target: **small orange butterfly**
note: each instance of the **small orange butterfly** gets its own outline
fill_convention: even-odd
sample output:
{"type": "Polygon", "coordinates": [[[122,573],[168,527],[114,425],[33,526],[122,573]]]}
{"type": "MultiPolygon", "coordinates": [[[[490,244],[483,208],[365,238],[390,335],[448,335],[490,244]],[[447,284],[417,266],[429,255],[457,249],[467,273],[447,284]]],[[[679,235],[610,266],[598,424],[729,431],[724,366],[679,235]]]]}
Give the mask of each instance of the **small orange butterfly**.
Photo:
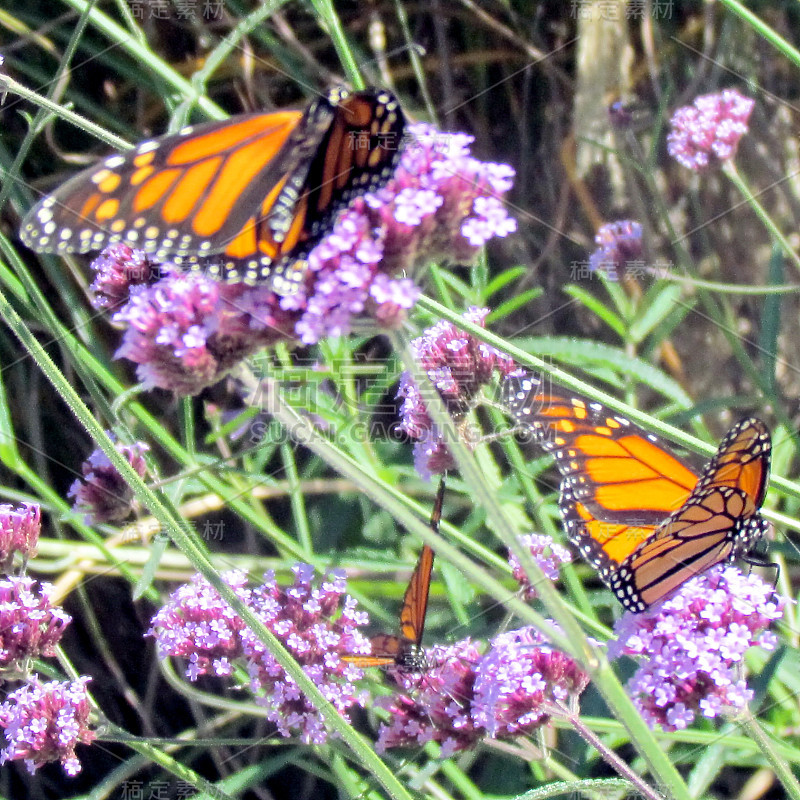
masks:
{"type": "MultiPolygon", "coordinates": [[[[361,668],[372,667],[396,667],[399,671],[408,673],[425,671],[427,665],[424,654],[421,650],[421,643],[424,630],[434,558],[434,551],[425,543],[405,593],[400,614],[400,635],[390,634],[380,634],[371,638],[371,655],[344,655],[342,659],[361,668]]],[[[442,477],[438,488],[430,522],[430,528],[438,533],[445,490],[445,481],[442,477]]]]}
{"type": "Polygon", "coordinates": [[[746,554],[768,529],[770,524],[758,513],[765,496],[770,464],[771,437],[764,423],[754,417],[738,423],[725,435],[714,458],[700,471],[668,451],[659,439],[598,403],[572,395],[566,388],[544,384],[535,374],[510,375],[504,385],[505,404],[513,418],[532,431],[536,442],[554,456],[562,478],[559,507],[570,539],[628,610],[640,613],[691,578],[718,563],[733,560],[746,554]]]}
{"type": "Polygon", "coordinates": [[[38,252],[88,252],[121,241],[154,257],[205,271],[227,282],[266,283],[279,294],[292,294],[304,278],[306,254],[327,229],[334,215],[356,196],[383,186],[390,178],[399,157],[406,119],[393,93],[376,88],[352,93],[338,88],[312,102],[303,112],[287,111],[238,115],[224,121],[186,127],[178,133],[144,141],[125,154],[114,155],[77,175],[41,201],[26,215],[19,232],[24,243],[38,252]]]}

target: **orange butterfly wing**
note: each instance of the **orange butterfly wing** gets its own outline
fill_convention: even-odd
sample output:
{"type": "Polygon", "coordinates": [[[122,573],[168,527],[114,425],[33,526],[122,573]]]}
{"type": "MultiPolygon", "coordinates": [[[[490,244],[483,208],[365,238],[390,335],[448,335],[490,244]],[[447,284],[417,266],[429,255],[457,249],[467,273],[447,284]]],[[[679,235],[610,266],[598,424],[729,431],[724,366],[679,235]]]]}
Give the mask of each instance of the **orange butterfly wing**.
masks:
{"type": "Polygon", "coordinates": [[[687,580],[720,562],[733,560],[747,553],[769,528],[769,524],[758,512],[766,493],[771,453],[771,436],[763,422],[752,417],[735,425],[726,436],[685,504],[662,523],[650,538],[639,546],[610,577],[609,586],[629,610],[642,611],[668,594],[687,580]]]}
{"type": "Polygon", "coordinates": [[[512,416],[532,433],[535,442],[553,455],[562,477],[559,507],[570,538],[584,557],[604,576],[607,570],[624,561],[642,541],[646,540],[660,523],[687,500],[698,480],[699,473],[665,449],[658,439],[600,404],[580,398],[531,374],[507,377],[504,387],[505,403],[512,416]]]}
{"type": "MultiPolygon", "coordinates": [[[[371,638],[371,656],[343,656],[343,660],[363,668],[395,666],[406,672],[419,672],[425,668],[425,659],[420,647],[424,631],[434,559],[434,551],[425,543],[405,593],[400,614],[400,635],[380,634],[371,638]]],[[[444,495],[445,482],[442,478],[438,488],[430,523],[432,529],[438,533],[444,495]]]]}
{"type": "Polygon", "coordinates": [[[559,507],[570,539],[627,608],[640,612],[692,576],[721,561],[741,556],[763,533],[767,524],[757,513],[765,494],[769,468],[770,438],[765,425],[754,418],[736,425],[725,437],[712,461],[700,472],[675,456],[655,437],[600,404],[570,395],[564,388],[552,386],[531,374],[509,376],[504,386],[506,407],[515,419],[532,432],[535,442],[553,454],[562,477],[559,507]]]}
{"type": "Polygon", "coordinates": [[[400,615],[401,635],[387,634],[380,634],[371,638],[371,656],[344,656],[344,660],[363,668],[397,666],[406,671],[420,671],[424,666],[424,657],[419,651],[424,630],[434,556],[433,550],[427,545],[423,545],[422,551],[405,593],[400,615]]]}
{"type": "Polygon", "coordinates": [[[89,252],[120,240],[157,258],[205,270],[227,281],[252,283],[267,281],[279,293],[290,293],[304,274],[304,255],[322,234],[333,215],[357,195],[378,188],[388,180],[398,160],[405,120],[393,94],[379,89],[354,93],[336,90],[310,104],[305,111],[239,115],[228,120],[185,128],[180,133],[145,141],[125,155],[115,155],[76,176],[38,203],[23,220],[20,233],[23,243],[40,252],[89,252]]]}

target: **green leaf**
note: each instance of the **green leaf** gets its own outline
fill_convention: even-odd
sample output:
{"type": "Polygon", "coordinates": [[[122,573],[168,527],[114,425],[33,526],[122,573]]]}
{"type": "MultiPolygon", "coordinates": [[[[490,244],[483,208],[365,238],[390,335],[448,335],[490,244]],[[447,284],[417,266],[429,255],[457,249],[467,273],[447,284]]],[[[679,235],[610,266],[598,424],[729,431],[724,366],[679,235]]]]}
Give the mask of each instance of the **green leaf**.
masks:
{"type": "Polygon", "coordinates": [[[543,290],[537,287],[526,291],[506,301],[492,311],[487,317],[487,325],[509,315],[514,311],[542,295],[543,290]]]}
{"type": "Polygon", "coordinates": [[[528,272],[528,268],[524,266],[517,266],[504,271],[491,280],[482,292],[482,300],[485,301],[510,283],[522,277],[528,272]]]}
{"type": "Polygon", "coordinates": [[[632,323],[629,330],[629,334],[633,343],[639,343],[673,311],[676,302],[681,294],[681,287],[676,284],[669,284],[660,291],[653,300],[632,323]]]}
{"type": "Polygon", "coordinates": [[[603,321],[617,333],[621,339],[625,340],[627,337],[627,328],[624,321],[612,310],[591,294],[579,287],[574,285],[569,285],[564,288],[565,293],[572,297],[583,305],[603,321]]]}
{"type": "Polygon", "coordinates": [[[133,589],[133,600],[138,600],[145,594],[153,583],[155,575],[163,555],[170,543],[170,537],[163,533],[152,537],[150,544],[150,554],[142,569],[142,574],[133,589]]]}
{"type": "Polygon", "coordinates": [[[541,357],[546,356],[583,368],[602,367],[611,368],[614,373],[639,382],[686,408],[693,407],[693,400],[677,382],[653,365],[610,345],[592,340],[562,337],[524,337],[513,342],[518,346],[530,353],[541,357]]]}

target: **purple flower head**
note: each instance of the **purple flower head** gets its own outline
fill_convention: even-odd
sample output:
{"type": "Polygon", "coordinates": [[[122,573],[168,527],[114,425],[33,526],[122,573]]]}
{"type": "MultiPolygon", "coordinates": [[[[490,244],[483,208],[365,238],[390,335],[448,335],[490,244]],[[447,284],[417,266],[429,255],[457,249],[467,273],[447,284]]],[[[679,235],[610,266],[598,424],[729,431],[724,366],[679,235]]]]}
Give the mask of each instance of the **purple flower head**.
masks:
{"type": "Polygon", "coordinates": [[[408,693],[377,699],[377,704],[388,709],[391,715],[391,722],[380,726],[376,751],[382,753],[392,747],[419,746],[433,740],[442,744],[442,756],[446,757],[454,752],[472,747],[485,736],[485,732],[477,730],[471,717],[471,710],[477,666],[481,657],[476,645],[467,639],[450,646],[436,646],[429,651],[426,660],[431,666],[419,681],[414,675],[395,674],[395,680],[403,684],[408,693]]]}
{"type": "Polygon", "coordinates": [[[294,330],[299,339],[309,345],[326,336],[348,334],[354,317],[366,314],[384,327],[398,327],[419,296],[419,290],[410,279],[393,277],[399,274],[413,274],[418,267],[445,257],[463,262],[472,260],[481,246],[492,237],[505,237],[516,229],[516,223],[505,210],[500,198],[511,188],[514,172],[508,165],[485,163],[471,157],[468,146],[472,139],[461,134],[444,134],[423,123],[410,127],[410,136],[392,180],[383,189],[355,200],[338,219],[331,230],[309,254],[309,276],[302,292],[282,299],[283,308],[302,312],[294,330]]]}
{"type": "Polygon", "coordinates": [[[382,702],[391,712],[391,722],[380,727],[377,749],[380,753],[391,747],[420,745],[432,740],[441,743],[443,757],[471,747],[486,737],[506,739],[528,734],[545,724],[555,714],[562,714],[588,684],[588,677],[571,658],[552,648],[541,635],[529,627],[497,636],[482,657],[473,643],[466,640],[451,646],[433,648],[429,657],[432,667],[415,687],[413,678],[408,678],[407,690],[414,689],[413,697],[401,694],[382,702]]]}
{"type": "MultiPolygon", "coordinates": [[[[268,573],[263,584],[253,591],[253,608],[263,622],[282,642],[329,701],[343,714],[353,705],[364,705],[367,695],[357,692],[352,683],[364,674],[359,668],[342,660],[340,655],[364,652],[368,641],[358,629],[367,623],[367,615],[357,610],[355,600],[345,594],[346,580],[342,571],[335,570],[325,575],[317,586],[311,581],[315,573],[310,565],[299,564],[294,567],[295,583],[286,589],[278,587],[272,573],[268,573]]],[[[279,733],[287,737],[296,732],[305,743],[322,743],[327,737],[322,717],[265,647],[248,629],[241,636],[255,701],[267,708],[267,717],[276,724],[279,733]]]]}
{"type": "MultiPolygon", "coordinates": [[[[68,497],[74,500],[73,510],[85,512],[85,520],[87,524],[93,524],[122,521],[130,515],[132,510],[133,492],[102,450],[96,448],[81,466],[83,478],[74,481],[68,492],[68,497]]],[[[146,443],[137,442],[131,445],[115,444],[115,449],[125,457],[139,476],[143,477],[148,469],[143,454],[150,450],[146,443]]]]}
{"type": "Polygon", "coordinates": [[[128,300],[132,286],[154,282],[161,276],[161,268],[152,262],[143,251],[135,250],[122,242],[105,248],[90,266],[97,274],[89,289],[94,295],[92,302],[95,308],[116,310],[128,300]]]}
{"type": "Polygon", "coordinates": [[[15,665],[21,665],[24,660],[42,656],[49,657],[55,655],[55,649],[71,619],[70,615],[50,602],[51,584],[39,584],[28,576],[10,576],[0,581],[0,668],[5,669],[15,665]]]}
{"type": "Polygon", "coordinates": [[[9,567],[15,553],[20,553],[25,559],[36,556],[39,536],[41,529],[41,515],[40,506],[33,504],[25,504],[17,509],[8,504],[0,504],[0,569],[9,567]]]}
{"type": "MultiPolygon", "coordinates": [[[[444,320],[434,325],[412,342],[416,359],[428,375],[450,414],[457,419],[470,410],[481,388],[489,383],[495,370],[505,375],[514,369],[514,363],[510,358],[444,320]]],[[[398,397],[404,399],[400,413],[402,430],[417,441],[415,448],[415,465],[419,473],[427,477],[451,469],[454,463],[426,408],[423,391],[431,391],[429,386],[420,389],[407,372],[401,376],[398,397]]],[[[488,309],[471,308],[463,315],[466,320],[483,327],[488,309]]]]}
{"type": "Polygon", "coordinates": [[[748,132],[748,122],[755,103],[734,89],[697,97],[692,105],[680,108],[674,113],[670,122],[672,129],[667,137],[667,146],[669,154],[684,166],[695,171],[702,171],[714,163],[720,163],[733,157],[742,136],[748,132]]]}
{"type": "Polygon", "coordinates": [[[86,685],[91,678],[85,677],[73,682],[53,682],[41,683],[35,676],[32,682],[9,694],[0,708],[0,725],[4,730],[7,744],[0,754],[0,764],[13,760],[23,760],[31,774],[48,762],[59,761],[67,775],[74,776],[80,772],[81,765],[75,753],[75,747],[79,744],[90,744],[97,736],[89,727],[90,708],[86,685]]]}
{"type": "MultiPolygon", "coordinates": [[[[188,659],[186,674],[191,681],[202,675],[229,676],[232,671],[231,661],[243,654],[240,636],[245,627],[244,622],[222,599],[214,588],[198,573],[191,582],[178,588],[153,618],[147,635],[155,637],[160,658],[171,656],[188,659]]],[[[250,604],[252,592],[247,586],[247,576],[241,571],[231,571],[221,575],[222,580],[236,592],[243,602],[250,604]]]]}
{"type": "Polygon", "coordinates": [[[670,731],[688,727],[698,714],[712,718],[724,711],[742,709],[753,695],[740,676],[744,653],[750,647],[757,644],[766,649],[774,649],[774,636],[765,630],[773,620],[780,619],[785,602],[772,588],[756,575],[744,575],[734,566],[718,565],[707,572],[689,580],[667,599],[638,614],[626,613],[615,625],[616,640],[608,647],[611,658],[621,655],[639,656],[645,659],[628,684],[628,691],[650,727],[660,726],[670,731]]]}
{"type": "Polygon", "coordinates": [[[491,648],[479,663],[472,712],[475,722],[494,738],[506,738],[530,733],[547,722],[553,714],[558,714],[577,698],[589,682],[588,675],[581,670],[572,658],[553,648],[539,632],[532,628],[525,628],[496,636],[491,643],[491,648]]]}
{"type": "Polygon", "coordinates": [[[624,274],[626,270],[643,265],[642,230],[641,224],[627,219],[603,225],[598,229],[595,239],[598,248],[589,257],[589,270],[594,271],[603,270],[609,279],[616,281],[619,273],[624,274]]]}
{"type": "Polygon", "coordinates": [[[133,287],[127,305],[112,318],[126,327],[122,343],[115,356],[128,358],[138,364],[137,375],[147,388],[160,387],[181,394],[194,394],[217,381],[240,360],[261,347],[286,339],[289,328],[289,315],[280,309],[277,296],[267,289],[249,287],[244,284],[221,284],[201,274],[168,274],[155,284],[133,287]]]}
{"type": "MultiPolygon", "coordinates": [[[[537,534],[528,534],[520,537],[520,542],[523,547],[529,548],[534,559],[549,579],[555,582],[559,578],[560,565],[572,562],[572,557],[569,551],[561,545],[553,541],[551,536],[537,534]]],[[[519,582],[526,600],[531,600],[537,597],[536,589],[530,582],[527,576],[513,552],[509,552],[509,563],[512,568],[514,578],[519,582]]]]}
{"type": "MultiPolygon", "coordinates": [[[[191,584],[176,591],[154,618],[149,635],[155,636],[161,657],[178,656],[190,659],[186,675],[193,680],[202,674],[231,675],[235,659],[242,662],[250,676],[250,685],[257,702],[267,708],[267,715],[282,736],[298,735],[305,743],[323,743],[327,736],[322,717],[265,647],[203,578],[196,577],[191,584]]],[[[243,572],[228,573],[222,577],[291,653],[329,701],[343,714],[354,705],[363,705],[367,698],[352,685],[364,674],[359,668],[342,660],[341,655],[368,651],[368,641],[358,629],[368,622],[367,614],[357,610],[355,601],[345,594],[346,582],[342,572],[332,571],[315,584],[313,567],[301,564],[294,567],[295,583],[286,589],[278,586],[272,573],[267,574],[262,585],[249,588],[243,572]]]]}

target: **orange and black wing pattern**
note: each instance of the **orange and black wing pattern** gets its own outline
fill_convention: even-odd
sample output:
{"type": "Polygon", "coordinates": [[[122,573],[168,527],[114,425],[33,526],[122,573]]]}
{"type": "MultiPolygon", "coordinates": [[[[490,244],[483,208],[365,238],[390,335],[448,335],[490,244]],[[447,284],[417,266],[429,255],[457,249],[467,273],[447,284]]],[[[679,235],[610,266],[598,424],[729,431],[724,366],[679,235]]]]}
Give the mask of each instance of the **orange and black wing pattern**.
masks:
{"type": "Polygon", "coordinates": [[[699,472],[668,451],[657,438],[598,403],[578,397],[533,373],[507,377],[504,388],[506,405],[512,417],[531,432],[535,442],[554,455],[557,467],[562,474],[560,509],[570,538],[586,559],[602,573],[607,566],[621,563],[643,541],[650,537],[658,525],[686,502],[698,481],[699,472]]]}
{"type": "MultiPolygon", "coordinates": [[[[434,552],[426,543],[422,549],[420,556],[405,593],[400,614],[400,634],[380,634],[371,638],[371,654],[362,656],[343,656],[344,660],[362,668],[371,667],[396,667],[403,672],[422,672],[425,668],[425,657],[420,648],[424,631],[434,557],[434,552]]],[[[442,478],[438,489],[430,523],[432,530],[438,531],[445,489],[445,482],[442,478]]]]}
{"type": "Polygon", "coordinates": [[[643,611],[689,579],[718,563],[733,560],[747,553],[767,532],[770,524],[758,513],[765,495],[770,463],[771,437],[763,422],[754,417],[739,423],[726,435],[715,456],[704,471],[695,489],[682,507],[665,520],[647,541],[643,542],[610,576],[608,584],[627,609],[636,612],[643,611]]]}
{"type": "Polygon", "coordinates": [[[553,455],[562,477],[559,506],[569,538],[628,609],[640,612],[692,576],[723,560],[735,558],[745,552],[763,532],[762,518],[755,514],[763,501],[769,466],[769,433],[759,420],[747,420],[734,427],[721,444],[717,454],[703,471],[678,458],[656,437],[600,404],[577,396],[531,373],[510,375],[504,386],[504,401],[512,417],[532,434],[534,441],[553,455]],[[714,523],[727,530],[727,545],[716,551],[711,538],[696,537],[693,547],[676,548],[693,533],[671,537],[677,517],[689,521],[705,507],[719,511],[714,523]],[[657,580],[659,569],[666,575],[671,569],[667,561],[656,557],[658,547],[666,552],[671,543],[676,547],[672,554],[685,563],[662,580],[657,580]],[[701,494],[705,490],[718,493],[718,498],[701,494]],[[736,496],[746,497],[748,502],[736,503],[736,496]]]}
{"type": "Polygon", "coordinates": [[[322,235],[336,213],[357,195],[379,188],[389,180],[399,157],[406,121],[395,97],[388,91],[374,89],[351,93],[339,88],[312,102],[305,110],[235,116],[225,121],[186,127],[178,133],[142,142],[129,152],[113,156],[74,177],[37,204],[23,220],[20,233],[23,243],[40,252],[88,252],[118,241],[142,250],[157,260],[167,260],[201,270],[228,282],[267,283],[278,293],[291,294],[305,276],[305,254],[322,235]]]}
{"type": "Polygon", "coordinates": [[[371,638],[371,654],[363,656],[345,656],[344,660],[363,668],[370,667],[398,667],[401,671],[412,672],[423,671],[425,663],[424,655],[420,650],[425,621],[434,556],[433,549],[424,544],[420,556],[405,593],[400,616],[400,634],[379,634],[371,638]]]}

